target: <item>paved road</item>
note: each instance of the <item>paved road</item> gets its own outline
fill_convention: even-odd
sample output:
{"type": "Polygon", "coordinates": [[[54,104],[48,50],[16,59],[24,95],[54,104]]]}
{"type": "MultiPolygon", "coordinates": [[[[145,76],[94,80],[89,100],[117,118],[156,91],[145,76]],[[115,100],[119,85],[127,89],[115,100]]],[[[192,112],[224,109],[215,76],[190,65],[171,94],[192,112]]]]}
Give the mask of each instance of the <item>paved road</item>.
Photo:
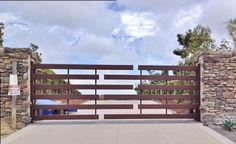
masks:
{"type": "Polygon", "coordinates": [[[147,122],[138,121],[134,122],[114,122],[110,121],[100,122],[90,122],[88,121],[84,122],[78,121],[56,122],[49,122],[45,121],[43,122],[38,122],[32,125],[30,125],[14,134],[7,137],[2,140],[2,144],[69,144],[234,144],[231,141],[199,123],[191,122],[182,123],[168,122],[157,122],[153,121],[147,122]]]}

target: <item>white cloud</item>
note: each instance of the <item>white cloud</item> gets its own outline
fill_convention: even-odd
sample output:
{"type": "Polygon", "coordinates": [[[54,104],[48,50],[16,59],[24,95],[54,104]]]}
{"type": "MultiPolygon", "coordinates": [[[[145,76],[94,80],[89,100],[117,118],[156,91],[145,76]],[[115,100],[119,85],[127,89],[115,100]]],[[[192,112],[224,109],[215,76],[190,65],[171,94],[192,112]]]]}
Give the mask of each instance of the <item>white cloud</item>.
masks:
{"type": "Polygon", "coordinates": [[[13,22],[19,19],[19,18],[15,16],[10,13],[4,12],[6,13],[0,13],[0,18],[1,22],[6,23],[13,22]]]}
{"type": "Polygon", "coordinates": [[[177,14],[176,18],[173,19],[172,24],[172,25],[175,29],[184,28],[186,29],[186,25],[189,29],[190,28],[196,25],[197,25],[197,24],[203,13],[203,9],[201,5],[194,5],[196,6],[192,6],[187,9],[186,8],[182,9],[181,8],[177,14]]]}
{"type": "Polygon", "coordinates": [[[90,58],[96,60],[96,62],[110,64],[108,63],[119,64],[126,64],[134,62],[137,62],[138,56],[134,49],[130,49],[128,46],[128,42],[127,41],[123,41],[115,40],[114,39],[110,37],[98,36],[91,34],[84,34],[76,48],[76,50],[78,54],[81,58],[90,58]]]}
{"type": "Polygon", "coordinates": [[[118,0],[116,1],[122,4],[128,9],[135,11],[149,11],[151,10],[158,13],[164,13],[166,14],[170,12],[173,13],[180,8],[192,4],[196,2],[196,0],[147,0],[149,1],[143,0],[134,0],[136,1],[130,0],[118,0]]]}
{"type": "Polygon", "coordinates": [[[220,40],[221,42],[223,38],[228,40],[231,41],[232,41],[230,37],[226,28],[226,23],[229,19],[236,18],[236,1],[234,0],[228,0],[224,1],[218,0],[208,0],[203,6],[204,10],[204,14],[200,21],[200,24],[206,25],[210,27],[212,31],[212,34],[218,43],[220,43],[220,40]]]}
{"type": "MultiPolygon", "coordinates": [[[[10,46],[17,47],[22,47],[26,46],[24,44],[27,39],[28,39],[28,35],[32,32],[28,22],[27,22],[21,18],[16,16],[11,13],[7,12],[3,12],[5,13],[0,13],[0,22],[3,22],[5,24],[4,37],[4,44],[9,42],[13,40],[13,38],[15,43],[10,46]],[[17,39],[14,39],[15,38],[17,39]]],[[[29,43],[26,45],[29,46],[29,43]]]]}
{"type": "Polygon", "coordinates": [[[226,23],[229,19],[236,18],[236,1],[234,0],[228,0],[224,1],[218,0],[209,0],[203,5],[204,9],[204,13],[205,12],[202,19],[201,18],[201,23],[208,25],[215,31],[219,33],[225,33],[226,27],[226,23]]]}
{"type": "Polygon", "coordinates": [[[108,37],[101,36],[97,36],[93,34],[88,34],[87,32],[81,39],[77,48],[77,49],[80,54],[89,54],[86,56],[93,57],[108,55],[111,53],[112,53],[112,49],[114,45],[112,38],[108,37]]]}
{"type": "Polygon", "coordinates": [[[29,24],[25,21],[21,19],[21,18],[14,15],[8,12],[3,12],[5,13],[0,13],[0,21],[6,25],[10,25],[17,28],[18,29],[26,31],[31,31],[30,27],[28,26],[29,24]]]}
{"type": "Polygon", "coordinates": [[[155,34],[154,32],[157,25],[154,19],[153,18],[154,14],[147,12],[144,12],[140,13],[123,13],[121,16],[121,20],[122,22],[126,27],[125,31],[128,35],[139,38],[147,36],[153,36],[155,34]]]}
{"type": "Polygon", "coordinates": [[[146,37],[155,35],[156,33],[159,29],[159,27],[156,21],[157,19],[154,13],[150,12],[134,12],[126,11],[122,13],[121,14],[121,25],[119,28],[115,28],[113,31],[114,36],[115,35],[119,35],[127,37],[129,37],[129,40],[132,41],[136,39],[146,37]]]}

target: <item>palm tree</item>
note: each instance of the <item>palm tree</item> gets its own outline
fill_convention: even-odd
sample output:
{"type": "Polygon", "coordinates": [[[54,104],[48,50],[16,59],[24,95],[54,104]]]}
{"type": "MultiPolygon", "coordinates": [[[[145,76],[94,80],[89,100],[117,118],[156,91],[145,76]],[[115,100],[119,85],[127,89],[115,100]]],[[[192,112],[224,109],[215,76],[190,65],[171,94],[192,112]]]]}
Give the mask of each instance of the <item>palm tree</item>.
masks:
{"type": "Polygon", "coordinates": [[[231,37],[232,37],[234,43],[234,47],[233,51],[236,55],[236,18],[232,19],[230,19],[227,24],[227,28],[231,37]]]}

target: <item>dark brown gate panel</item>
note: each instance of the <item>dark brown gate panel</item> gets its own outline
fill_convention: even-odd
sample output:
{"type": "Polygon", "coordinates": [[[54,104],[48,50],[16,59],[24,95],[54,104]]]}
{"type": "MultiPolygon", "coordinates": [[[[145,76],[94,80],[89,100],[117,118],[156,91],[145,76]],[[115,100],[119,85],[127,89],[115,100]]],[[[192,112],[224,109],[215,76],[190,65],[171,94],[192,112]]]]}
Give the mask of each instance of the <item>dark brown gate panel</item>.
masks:
{"type": "Polygon", "coordinates": [[[198,120],[200,120],[200,113],[199,109],[200,103],[199,99],[200,91],[200,66],[154,66],[142,65],[138,66],[139,75],[131,75],[123,74],[117,75],[105,74],[103,79],[109,82],[109,80],[135,80],[139,81],[139,85],[136,88],[139,94],[112,94],[98,95],[96,90],[132,90],[136,87],[132,85],[122,84],[117,85],[107,84],[106,85],[96,83],[99,78],[98,71],[103,70],[126,70],[133,71],[133,65],[75,65],[53,64],[32,64],[31,71],[31,112],[32,120],[43,120],[50,119],[48,120],[63,119],[99,119],[99,115],[97,113],[97,109],[133,109],[133,104],[97,104],[97,100],[137,100],[141,103],[137,106],[141,113],[137,114],[105,114],[103,119],[163,119],[188,118],[198,120]],[[64,111],[70,109],[94,109],[94,114],[82,115],[73,115],[65,114],[64,111]],[[40,99],[65,100],[67,101],[60,105],[37,105],[35,101],[40,99]],[[67,71],[67,74],[49,74],[41,72],[44,69],[63,69],[67,71]],[[166,109],[166,114],[144,114],[142,111],[146,109],[166,109]],[[69,80],[93,80],[95,84],[71,84],[69,80]],[[60,114],[46,115],[41,115],[40,111],[46,109],[62,111],[60,114]],[[90,70],[94,71],[94,74],[71,74],[69,70],[90,70]],[[148,70],[162,71],[166,74],[152,75],[143,75],[143,72],[148,70]],[[94,100],[94,104],[87,105],[79,103],[75,104],[69,102],[73,100],[77,100],[83,102],[87,100],[94,100]],[[79,90],[90,90],[95,94],[84,95],[79,93],[79,90]],[[158,101],[161,104],[146,104],[142,102],[148,100],[158,101]],[[158,83],[152,85],[144,83],[144,80],[155,81],[158,83]],[[172,114],[167,113],[167,109],[176,110],[176,113],[172,114]],[[60,79],[60,83],[54,82],[60,79]],[[54,83],[48,83],[49,80],[54,83]]]}
{"type": "Polygon", "coordinates": [[[138,95],[133,96],[129,95],[105,95],[104,99],[135,99],[140,100],[140,104],[137,106],[140,110],[140,114],[108,114],[104,115],[104,119],[157,119],[162,118],[162,119],[185,118],[193,118],[198,121],[200,120],[200,113],[199,109],[200,103],[199,99],[200,95],[200,82],[199,84],[200,76],[200,66],[157,66],[145,65],[141,65],[137,67],[140,71],[140,75],[105,75],[104,77],[105,79],[126,80],[140,80],[140,84],[137,88],[142,92],[138,95]],[[180,72],[180,75],[143,75],[144,70],[152,70],[165,71],[167,74],[170,71],[180,72]],[[142,111],[144,109],[166,109],[166,114],[143,114],[142,111]],[[180,109],[189,110],[191,113],[182,113],[180,112],[176,114],[167,114],[167,109],[180,109]],[[163,82],[159,85],[158,84],[152,85],[147,85],[143,84],[142,80],[158,81],[158,80],[163,82]],[[142,100],[159,100],[163,103],[159,104],[142,104],[142,100]],[[190,85],[183,85],[185,84],[177,85],[171,85],[167,83],[175,81],[188,81],[190,85]],[[145,94],[144,90],[159,90],[165,93],[159,94],[145,94]],[[173,101],[180,100],[184,101],[188,100],[187,104],[173,103],[173,101]],[[171,93],[173,94],[168,94],[169,90],[176,91],[182,91],[182,94],[171,93]],[[192,91],[192,93],[188,93],[185,91],[192,91]]]}

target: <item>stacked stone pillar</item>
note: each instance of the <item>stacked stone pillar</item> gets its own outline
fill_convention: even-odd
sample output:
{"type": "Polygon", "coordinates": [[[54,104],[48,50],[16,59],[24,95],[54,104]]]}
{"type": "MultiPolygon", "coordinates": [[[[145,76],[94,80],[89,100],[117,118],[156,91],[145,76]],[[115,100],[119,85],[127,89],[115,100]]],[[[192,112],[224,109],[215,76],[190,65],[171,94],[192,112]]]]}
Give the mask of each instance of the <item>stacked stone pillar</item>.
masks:
{"type": "Polygon", "coordinates": [[[12,72],[12,62],[15,61],[17,62],[17,68],[18,82],[21,88],[21,95],[17,97],[16,107],[17,109],[17,129],[20,129],[26,126],[30,121],[31,120],[29,114],[30,110],[29,109],[30,87],[30,81],[29,81],[31,54],[31,50],[28,48],[1,48],[0,51],[0,68],[1,90],[0,96],[1,102],[1,118],[8,117],[12,116],[11,115],[11,96],[7,95],[8,91],[9,81],[9,77],[12,72]]]}
{"type": "Polygon", "coordinates": [[[236,56],[231,53],[213,52],[206,52],[201,55],[199,61],[201,64],[201,121],[206,125],[221,125],[225,119],[230,119],[236,121],[236,56]]]}

